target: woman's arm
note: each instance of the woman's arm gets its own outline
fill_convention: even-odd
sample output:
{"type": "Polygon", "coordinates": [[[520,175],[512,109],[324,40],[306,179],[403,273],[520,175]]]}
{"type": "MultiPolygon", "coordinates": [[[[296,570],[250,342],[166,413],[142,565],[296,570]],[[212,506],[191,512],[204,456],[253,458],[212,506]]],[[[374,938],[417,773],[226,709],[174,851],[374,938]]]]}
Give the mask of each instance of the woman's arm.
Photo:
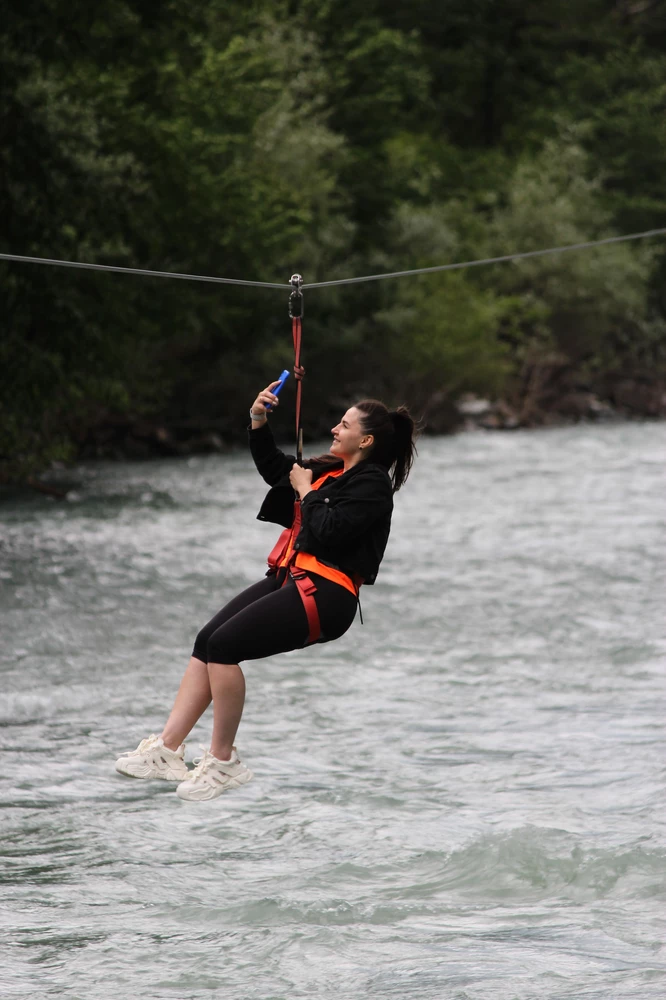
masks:
{"type": "Polygon", "coordinates": [[[286,455],[276,445],[270,428],[267,422],[255,430],[250,430],[249,439],[251,453],[258,472],[269,486],[277,486],[283,479],[288,486],[288,475],[296,459],[294,455],[286,455]]]}
{"type": "Polygon", "coordinates": [[[279,398],[271,391],[279,382],[272,383],[258,394],[250,409],[251,425],[249,437],[251,453],[257,470],[268,485],[274,486],[287,476],[295,461],[295,456],[286,455],[276,446],[268,422],[266,404],[270,402],[271,408],[275,408],[279,403],[279,398]]]}

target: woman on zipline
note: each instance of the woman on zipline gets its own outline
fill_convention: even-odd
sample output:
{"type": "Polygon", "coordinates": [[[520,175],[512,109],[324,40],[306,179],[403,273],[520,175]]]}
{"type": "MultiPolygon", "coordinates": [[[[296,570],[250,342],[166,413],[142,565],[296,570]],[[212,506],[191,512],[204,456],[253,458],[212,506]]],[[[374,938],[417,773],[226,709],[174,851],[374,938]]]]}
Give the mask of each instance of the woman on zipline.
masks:
{"type": "Polygon", "coordinates": [[[180,782],[176,790],[180,798],[195,801],[211,799],[250,780],[253,774],[239,759],[234,742],[244,706],[245,682],[239,663],[339,638],[349,629],[356,614],[360,584],[373,584],[389,538],[394,493],[406,482],[415,454],[415,423],[405,407],[390,412],[383,403],[368,398],[351,407],[334,429],[330,454],[299,464],[276,448],[267,420],[267,408],[279,405],[274,382],[259,393],[251,408],[250,448],[257,470],[271,487],[257,517],[286,527],[269,557],[269,571],[264,578],[235,597],[204,626],[199,634],[169,717],[160,736],[152,735],[116,761],[116,771],[135,778],[158,778],[180,782]],[[213,706],[213,733],[210,747],[191,772],[185,764],[183,741],[211,702],[213,706]]]}

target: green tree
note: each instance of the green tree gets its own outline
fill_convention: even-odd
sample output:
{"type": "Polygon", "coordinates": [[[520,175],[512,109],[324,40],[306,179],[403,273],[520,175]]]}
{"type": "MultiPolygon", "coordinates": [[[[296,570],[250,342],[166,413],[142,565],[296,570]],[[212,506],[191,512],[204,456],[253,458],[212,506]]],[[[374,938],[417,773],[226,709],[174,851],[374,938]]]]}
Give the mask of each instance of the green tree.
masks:
{"type": "MultiPolygon", "coordinates": [[[[285,34],[270,18],[253,12],[252,32],[229,31],[217,5],[198,4],[184,12],[128,2],[107,21],[101,8],[93,15],[91,47],[79,47],[76,33],[60,28],[59,45],[49,43],[46,33],[31,55],[19,46],[32,22],[1,39],[13,77],[1,92],[7,130],[3,165],[4,251],[71,259],[284,280],[306,233],[325,224],[336,198],[333,181],[343,142],[329,130],[317,96],[317,63],[311,41],[285,34]],[[134,51],[123,46],[129,30],[134,51]]],[[[225,412],[244,381],[240,377],[250,328],[254,342],[271,335],[265,320],[273,304],[246,293],[188,285],[6,264],[1,275],[8,299],[2,333],[2,453],[7,477],[69,453],[82,429],[112,410],[191,412],[207,410],[213,420],[225,412]]]]}

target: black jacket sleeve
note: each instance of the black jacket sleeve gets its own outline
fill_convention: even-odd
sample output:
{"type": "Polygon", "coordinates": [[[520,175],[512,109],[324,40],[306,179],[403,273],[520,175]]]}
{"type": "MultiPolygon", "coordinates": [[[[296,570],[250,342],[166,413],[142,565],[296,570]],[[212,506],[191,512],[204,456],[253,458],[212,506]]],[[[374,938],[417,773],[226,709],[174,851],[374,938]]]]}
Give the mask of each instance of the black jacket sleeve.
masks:
{"type": "Polygon", "coordinates": [[[276,445],[267,420],[263,425],[255,430],[249,429],[249,440],[251,453],[257,470],[268,485],[275,486],[289,474],[296,460],[295,456],[284,454],[276,445]]]}
{"type": "Polygon", "coordinates": [[[345,486],[344,493],[333,502],[326,496],[317,491],[309,492],[301,502],[301,513],[303,525],[316,540],[326,545],[340,545],[363,535],[373,523],[391,512],[393,504],[390,478],[381,468],[375,466],[349,480],[345,486]]]}

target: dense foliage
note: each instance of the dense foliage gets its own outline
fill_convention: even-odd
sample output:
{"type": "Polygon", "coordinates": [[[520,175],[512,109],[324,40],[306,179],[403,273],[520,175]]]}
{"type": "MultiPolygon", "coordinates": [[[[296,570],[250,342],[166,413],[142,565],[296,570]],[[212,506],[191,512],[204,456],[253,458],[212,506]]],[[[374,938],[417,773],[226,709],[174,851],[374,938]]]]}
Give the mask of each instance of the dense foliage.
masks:
{"type": "MultiPolygon", "coordinates": [[[[373,0],[163,0],[116,0],[91,4],[42,0],[29,6],[13,3],[0,31],[1,81],[0,199],[2,252],[284,282],[296,270],[312,281],[436,264],[593,239],[666,225],[666,15],[660,2],[619,0],[412,0],[388,4],[373,0]]],[[[310,292],[306,301],[307,424],[315,435],[357,391],[407,401],[436,428],[446,426],[448,408],[464,391],[504,398],[521,422],[536,422],[581,391],[656,414],[666,362],[665,245],[660,239],[448,273],[310,292]]],[[[214,430],[227,439],[241,433],[252,393],[290,362],[286,294],[0,262],[4,302],[0,344],[0,479],[16,478],[86,449],[105,453],[114,428],[164,424],[174,436],[214,430]]]]}

